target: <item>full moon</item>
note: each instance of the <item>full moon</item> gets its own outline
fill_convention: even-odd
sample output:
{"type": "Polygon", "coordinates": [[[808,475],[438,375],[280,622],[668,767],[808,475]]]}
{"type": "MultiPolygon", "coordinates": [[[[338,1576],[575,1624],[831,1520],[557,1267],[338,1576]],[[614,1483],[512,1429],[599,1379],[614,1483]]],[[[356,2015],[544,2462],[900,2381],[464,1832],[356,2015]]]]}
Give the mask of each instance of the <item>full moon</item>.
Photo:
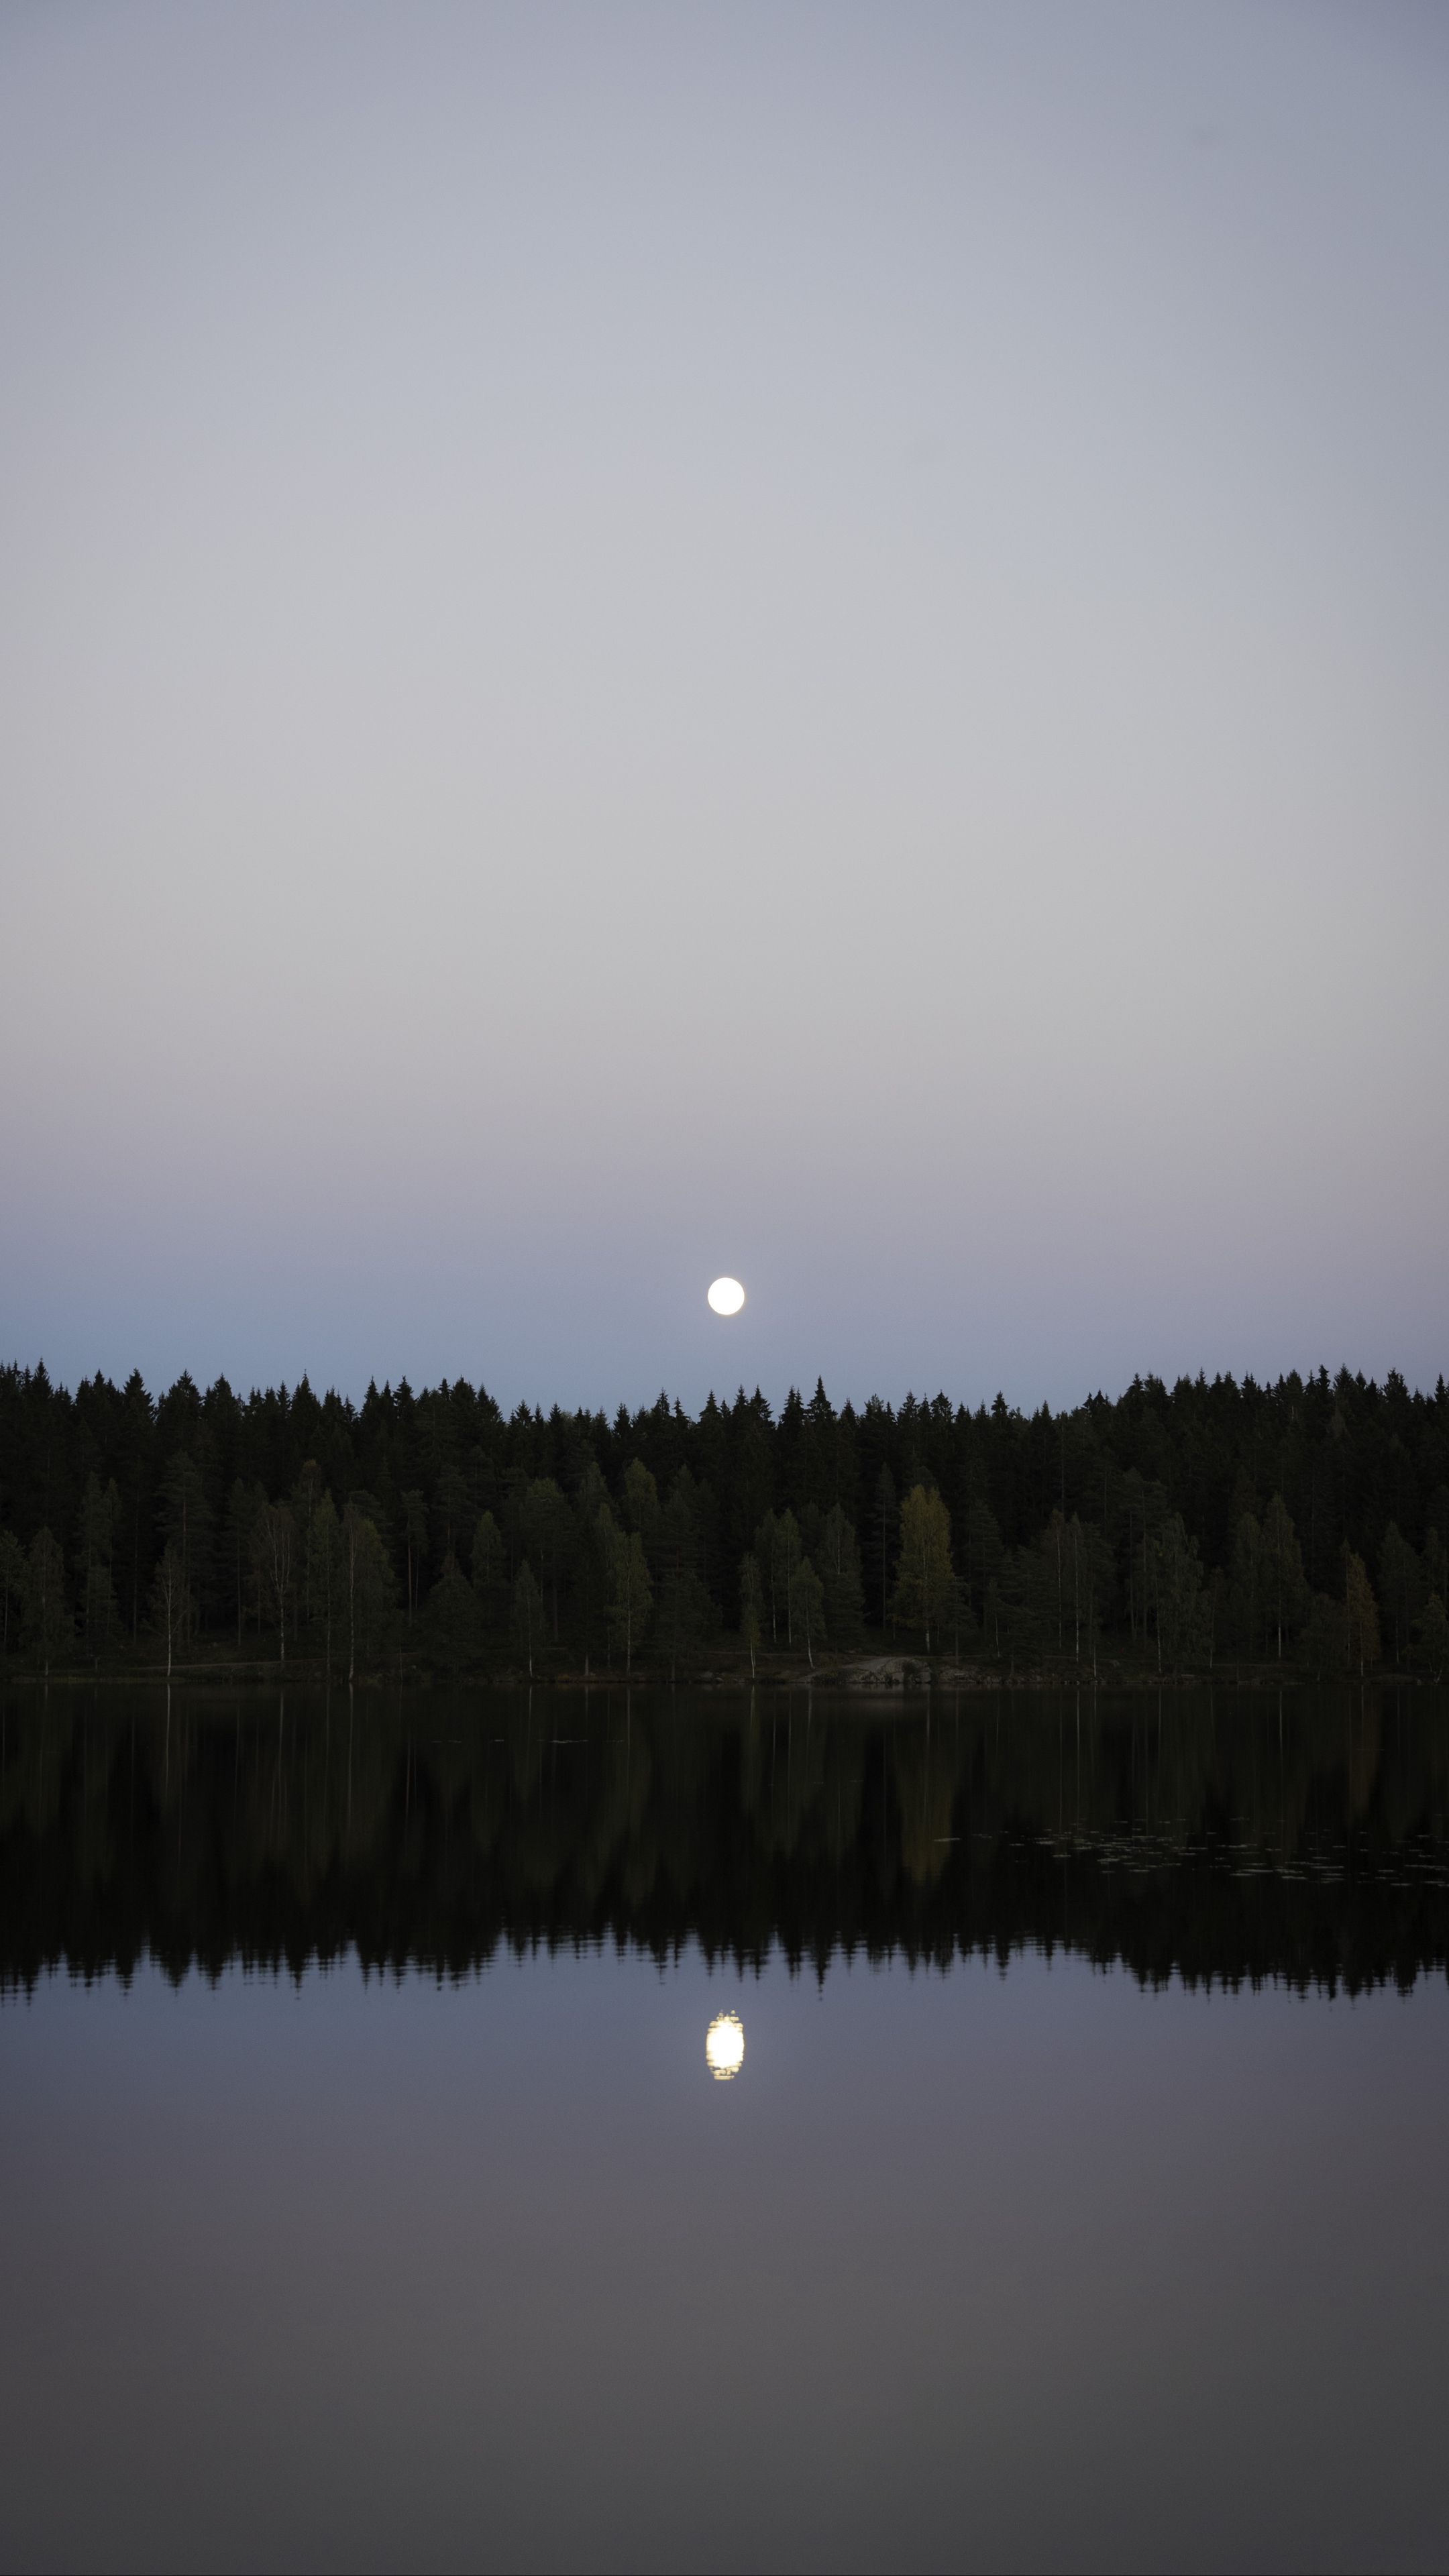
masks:
{"type": "Polygon", "coordinates": [[[745,1301],[745,1292],[739,1280],[726,1276],[716,1279],[710,1286],[707,1293],[708,1304],[715,1313],[724,1316],[733,1316],[741,1310],[745,1301]]]}
{"type": "Polygon", "coordinates": [[[745,2051],[745,2040],[742,2024],[737,2014],[729,2010],[717,2016],[709,2026],[706,2039],[706,2057],[710,2072],[716,2081],[727,2081],[733,2078],[741,2068],[745,2051]]]}

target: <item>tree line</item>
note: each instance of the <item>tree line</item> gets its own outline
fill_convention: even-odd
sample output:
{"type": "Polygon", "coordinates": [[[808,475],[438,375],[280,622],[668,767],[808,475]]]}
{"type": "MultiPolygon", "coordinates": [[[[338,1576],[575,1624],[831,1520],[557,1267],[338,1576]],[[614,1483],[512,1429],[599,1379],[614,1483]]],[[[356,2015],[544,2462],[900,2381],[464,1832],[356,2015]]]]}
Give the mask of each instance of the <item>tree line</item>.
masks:
{"type": "Polygon", "coordinates": [[[783,1670],[885,1646],[1012,1668],[1134,1666],[1167,1673],[1246,1663],[1325,1676],[1388,1667],[1439,1675],[1449,1662],[1449,1393],[1324,1371],[1276,1381],[1140,1378],[1117,1400],[1098,1394],[1070,1411],[954,1406],[944,1397],[833,1407],[822,1385],[774,1410],[758,1390],[687,1415],[676,1401],[606,1414],[500,1406],[462,1379],[427,1390],[371,1385],[361,1404],[301,1384],[238,1396],[223,1378],[203,1392],[187,1375],[154,1398],[139,1377],[59,1388],[43,1369],[0,1369],[0,1654],[36,1666],[145,1660],[171,1670],[204,1656],[309,1661],[353,1680],[399,1658],[440,1668],[680,1674],[718,1661],[783,1670]]]}

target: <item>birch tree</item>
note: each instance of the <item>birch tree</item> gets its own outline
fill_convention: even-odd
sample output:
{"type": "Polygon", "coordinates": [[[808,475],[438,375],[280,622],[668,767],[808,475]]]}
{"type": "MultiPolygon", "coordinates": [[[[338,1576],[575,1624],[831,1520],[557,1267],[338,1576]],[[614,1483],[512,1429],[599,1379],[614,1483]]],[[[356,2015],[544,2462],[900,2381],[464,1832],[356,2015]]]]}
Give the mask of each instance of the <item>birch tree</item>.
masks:
{"type": "Polygon", "coordinates": [[[189,1605],[183,1555],[174,1542],[168,1541],[157,1564],[151,1588],[151,1605],[166,1641],[166,1677],[169,1683],[172,1674],[175,1642],[184,1633],[189,1605]]]}
{"type": "Polygon", "coordinates": [[[949,1513],[939,1492],[918,1484],[907,1494],[900,1508],[900,1558],[893,1606],[896,1617],[907,1627],[924,1630],[927,1655],[932,1651],[932,1634],[950,1621],[954,1598],[954,1577],[951,1554],[949,1513]]]}
{"type": "Polygon", "coordinates": [[[287,1610],[295,1578],[297,1547],[296,1523],[288,1504],[263,1501],[257,1513],[254,1535],[255,1559],[262,1596],[274,1615],[279,1641],[279,1664],[285,1664],[287,1610]]]}
{"type": "Polygon", "coordinates": [[[764,1601],[763,1586],[758,1559],[751,1551],[742,1558],[740,1572],[741,1616],[742,1634],[749,1653],[752,1683],[755,1678],[757,1653],[761,1641],[764,1601]]]}
{"type": "Polygon", "coordinates": [[[542,1644],[546,1632],[544,1595],[526,1557],[521,1564],[514,1586],[513,1615],[515,1635],[525,1654],[529,1679],[534,1679],[534,1654],[542,1644]]]}
{"type": "Polygon", "coordinates": [[[792,1627],[804,1642],[808,1664],[814,1669],[813,1645],[824,1635],[824,1589],[808,1555],[801,1557],[792,1577],[791,1588],[792,1627]]]}

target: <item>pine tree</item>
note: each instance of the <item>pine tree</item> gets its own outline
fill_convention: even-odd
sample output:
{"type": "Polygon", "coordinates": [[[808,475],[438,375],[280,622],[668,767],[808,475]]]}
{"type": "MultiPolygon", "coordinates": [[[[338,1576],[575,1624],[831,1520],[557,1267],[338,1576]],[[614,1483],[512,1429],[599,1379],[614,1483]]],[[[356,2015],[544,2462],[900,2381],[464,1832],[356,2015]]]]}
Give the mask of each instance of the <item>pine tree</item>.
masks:
{"type": "Polygon", "coordinates": [[[1262,1533],[1259,1521],[1250,1511],[1238,1516],[1234,1531],[1230,1595],[1230,1614],[1237,1643],[1250,1660],[1255,1656],[1258,1643],[1262,1581],[1262,1533]]]}
{"type": "Polygon", "coordinates": [[[573,1502],[574,1535],[572,1549],[575,1572],[575,1593],[583,1645],[585,1677],[590,1673],[596,1618],[605,1607],[609,1590],[609,1561],[600,1536],[600,1512],[605,1512],[612,1523],[605,1483],[596,1461],[590,1458],[584,1469],[573,1502]]]}
{"type": "Polygon", "coordinates": [[[342,1517],[342,1575],[348,1634],[348,1683],[354,1682],[360,1657],[365,1661],[379,1650],[395,1595],[393,1570],[376,1521],[377,1506],[370,1495],[357,1492],[350,1496],[342,1517]]]}
{"type": "Polygon", "coordinates": [[[793,1642],[792,1607],[792,1586],[803,1551],[801,1531],[793,1513],[788,1509],[782,1513],[767,1512],[756,1535],[755,1551],[762,1570],[769,1603],[773,1646],[778,1646],[782,1624],[787,1645],[793,1642]]]}
{"type": "Polygon", "coordinates": [[[502,1533],[491,1510],[484,1510],[475,1525],[471,1555],[473,1584],[485,1625],[491,1631],[499,1616],[499,1603],[504,1590],[503,1575],[505,1547],[502,1533]]]}
{"type": "Polygon", "coordinates": [[[298,1476],[292,1500],[292,1507],[299,1540],[298,1550],[302,1593],[301,1625],[310,1630],[313,1614],[312,1591],[313,1558],[311,1544],[313,1519],[323,1490],[322,1476],[316,1460],[305,1460],[298,1476]]]}
{"type": "Polygon", "coordinates": [[[558,1644],[560,1584],[569,1562],[574,1534],[573,1516],[562,1490],[552,1477],[531,1480],[524,1492],[521,1515],[522,1534],[530,1561],[538,1566],[540,1585],[546,1600],[553,1642],[558,1644]]]}
{"type": "Polygon", "coordinates": [[[420,1489],[410,1487],[401,1494],[406,1574],[406,1608],[409,1625],[415,1616],[421,1575],[428,1537],[428,1519],[424,1497],[420,1489]]]}
{"type": "Polygon", "coordinates": [[[113,1481],[103,1488],[93,1472],[87,1478],[79,1518],[78,1571],[81,1579],[82,1621],[88,1642],[108,1644],[116,1606],[111,1570],[116,1533],[121,1515],[120,1495],[113,1481]]]}
{"type": "Polygon", "coordinates": [[[1315,1593],[1311,1600],[1307,1617],[1298,1639],[1298,1658],[1302,1666],[1320,1681],[1330,1674],[1343,1675],[1347,1661],[1348,1623],[1344,1605],[1321,1593],[1315,1593]]]}
{"type": "Polygon", "coordinates": [[[342,1530],[330,1489],[325,1490],[311,1512],[305,1547],[307,1593],[314,1618],[322,1623],[324,1648],[324,1669],[329,1678],[332,1670],[334,1622],[342,1584],[342,1530]]]}
{"type": "Polygon", "coordinates": [[[860,1642],[864,1617],[864,1588],[859,1550],[854,1529],[837,1503],[826,1514],[815,1556],[824,1594],[824,1631],[836,1647],[852,1647],[860,1642]]]}
{"type": "Polygon", "coordinates": [[[1159,1653],[1159,1670],[1165,1657],[1168,1670],[1179,1671],[1187,1660],[1197,1660],[1205,1641],[1207,1605],[1197,1541],[1189,1538],[1180,1515],[1170,1514],[1155,1534],[1152,1544],[1153,1585],[1159,1653]]]}
{"type": "Polygon", "coordinates": [[[1416,1623],[1415,1642],[1415,1659],[1421,1668],[1432,1674],[1436,1683],[1441,1682],[1449,1656],[1449,1618],[1443,1598],[1437,1593],[1431,1593],[1416,1623]]]}
{"type": "Polygon", "coordinates": [[[1424,1564],[1415,1550],[1402,1536],[1395,1522],[1389,1521],[1379,1556],[1380,1596],[1392,1630],[1394,1664],[1399,1667],[1404,1662],[1410,1637],[1427,1593],[1424,1564]]]}
{"type": "Polygon", "coordinates": [[[421,1618],[429,1653],[456,1678],[464,1663],[470,1660],[478,1647],[479,1613],[475,1594],[451,1553],[447,1554],[438,1582],[432,1587],[421,1618]]]}
{"type": "Polygon", "coordinates": [[[686,1468],[679,1471],[660,1516],[654,1544],[659,1577],[655,1633],[668,1645],[672,1682],[676,1676],[679,1657],[702,1644],[714,1625],[713,1605],[698,1572],[701,1543],[699,1489],[686,1468]]]}
{"type": "Polygon", "coordinates": [[[611,1592],[609,1615],[614,1632],[623,1641],[627,1674],[632,1670],[632,1653],[646,1631],[653,1600],[653,1586],[640,1530],[621,1531],[607,1506],[601,1507],[598,1525],[609,1569],[611,1592]]]}
{"type": "Polygon", "coordinates": [[[871,1543],[872,1596],[879,1599],[882,1630],[886,1626],[892,1574],[896,1564],[900,1530],[900,1514],[897,1503],[896,1488],[889,1466],[883,1464],[877,1477],[873,1499],[873,1529],[871,1543]]]}
{"type": "Polygon", "coordinates": [[[9,1652],[11,1624],[19,1626],[23,1614],[27,1587],[26,1557],[18,1540],[9,1528],[0,1529],[0,1651],[9,1652]]]}
{"type": "Polygon", "coordinates": [[[243,1637],[244,1575],[252,1557],[252,1544],[259,1500],[265,1499],[238,1477],[232,1484],[228,1500],[226,1527],[226,1552],[234,1587],[236,1616],[236,1645],[240,1654],[243,1637]]]}
{"type": "Polygon", "coordinates": [[[64,1597],[64,1556],[49,1527],[41,1527],[29,1551],[25,1596],[27,1633],[42,1653],[45,1673],[48,1678],[52,1653],[68,1642],[73,1632],[64,1597]]]}
{"type": "Polygon", "coordinates": [[[296,1524],[288,1504],[263,1501],[258,1509],[253,1538],[254,1557],[261,1596],[274,1615],[279,1641],[279,1664],[285,1664],[287,1611],[295,1580],[297,1552],[296,1524]]]}
{"type": "Polygon", "coordinates": [[[1361,1678],[1367,1667],[1380,1661],[1381,1647],[1377,1609],[1364,1561],[1344,1543],[1343,1553],[1347,1626],[1347,1650],[1350,1667],[1356,1665],[1361,1678]]]}
{"type": "Polygon", "coordinates": [[[625,1527],[642,1538],[647,1548],[655,1533],[659,1518],[659,1502],[657,1484],[652,1473],[637,1456],[626,1469],[623,1481],[623,1507],[625,1527]]]}
{"type": "Polygon", "coordinates": [[[449,1555],[455,1556],[462,1545],[467,1522],[469,1499],[467,1481],[454,1463],[443,1465],[437,1478],[434,1496],[434,1522],[441,1532],[441,1543],[445,1561],[449,1555]]]}

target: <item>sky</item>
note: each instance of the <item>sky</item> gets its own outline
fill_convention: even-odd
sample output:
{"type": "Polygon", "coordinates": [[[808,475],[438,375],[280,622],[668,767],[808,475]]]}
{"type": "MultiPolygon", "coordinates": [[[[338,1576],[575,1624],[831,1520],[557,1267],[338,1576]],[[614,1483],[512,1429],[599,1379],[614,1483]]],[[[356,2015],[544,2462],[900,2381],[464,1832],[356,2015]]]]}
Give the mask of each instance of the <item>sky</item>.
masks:
{"type": "Polygon", "coordinates": [[[1449,20],[1434,6],[1148,5],[631,6],[113,5],[0,16],[0,1355],[51,1370],[258,1382],[481,1379],[501,1401],[601,1405],[755,1385],[1064,1404],[1135,1375],[1347,1366],[1431,1384],[1449,1357],[1449,832],[1449,20]],[[721,1270],[749,1291],[729,1323],[704,1304],[721,1270]]]}

